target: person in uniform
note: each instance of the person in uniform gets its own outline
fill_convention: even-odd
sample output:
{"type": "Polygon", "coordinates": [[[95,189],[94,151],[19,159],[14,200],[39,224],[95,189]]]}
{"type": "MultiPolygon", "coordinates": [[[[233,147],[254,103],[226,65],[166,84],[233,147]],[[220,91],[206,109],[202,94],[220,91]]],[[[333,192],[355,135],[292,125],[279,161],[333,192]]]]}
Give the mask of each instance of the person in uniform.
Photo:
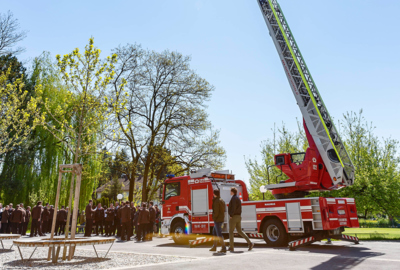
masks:
{"type": "Polygon", "coordinates": [[[23,235],[23,227],[24,227],[26,212],[26,208],[25,210],[24,205],[23,203],[19,203],[21,204],[19,205],[21,210],[22,210],[23,214],[23,220],[18,226],[18,228],[17,233],[23,235]]]}
{"type": "Polygon", "coordinates": [[[34,208],[33,206],[32,213],[32,217],[31,230],[30,237],[37,236],[38,233],[41,237],[42,236],[41,225],[41,217],[43,209],[42,208],[42,203],[40,200],[34,208]]]}
{"type": "Polygon", "coordinates": [[[57,213],[57,227],[55,235],[56,233],[56,236],[58,231],[58,235],[64,234],[65,232],[65,227],[68,215],[68,214],[64,206],[61,206],[61,208],[57,213]]]}
{"type": "Polygon", "coordinates": [[[125,240],[130,241],[130,232],[131,216],[131,212],[130,205],[129,201],[126,201],[125,205],[120,209],[121,225],[121,241],[124,241],[125,239],[125,234],[127,238],[127,239],[125,240]]]}
{"type": "Polygon", "coordinates": [[[52,205],[50,205],[49,212],[49,218],[47,226],[48,232],[50,233],[52,229],[54,214],[54,206],[52,205]]]}
{"type": "Polygon", "coordinates": [[[154,228],[156,216],[156,212],[154,207],[154,203],[152,201],[148,204],[150,205],[149,209],[150,221],[148,225],[147,232],[148,232],[148,236],[147,236],[149,241],[152,241],[152,239],[154,232],[154,228]]]}
{"type": "Polygon", "coordinates": [[[142,203],[142,210],[141,210],[139,215],[138,222],[140,234],[138,238],[138,241],[143,241],[147,240],[147,236],[148,232],[147,229],[149,225],[150,221],[150,215],[149,210],[145,207],[147,207],[146,203],[142,203]]]}
{"type": "Polygon", "coordinates": [[[26,232],[28,227],[29,221],[31,217],[31,208],[29,205],[26,210],[25,216],[22,228],[22,235],[26,236],[26,232]]]}
{"type": "Polygon", "coordinates": [[[106,215],[107,215],[105,219],[105,235],[107,236],[111,236],[112,232],[114,219],[115,219],[114,208],[113,204],[111,203],[109,207],[106,211],[106,215]]]}
{"type": "Polygon", "coordinates": [[[4,210],[3,210],[1,222],[1,226],[0,233],[7,233],[8,228],[9,224],[9,205],[6,205],[4,210]]]}
{"type": "Polygon", "coordinates": [[[138,237],[140,233],[139,227],[138,224],[138,220],[140,212],[140,206],[137,206],[137,207],[133,220],[134,228],[135,228],[134,230],[136,235],[135,238],[136,240],[141,237],[138,237]]]}
{"type": "Polygon", "coordinates": [[[50,218],[49,205],[49,203],[46,203],[46,205],[43,209],[42,218],[42,232],[43,234],[48,233],[49,229],[48,226],[48,222],[50,218]]]}
{"type": "Polygon", "coordinates": [[[15,209],[14,210],[13,205],[11,202],[9,205],[8,213],[9,211],[8,220],[8,224],[7,233],[10,234],[12,230],[13,224],[11,222],[11,218],[12,214],[15,209]]]}
{"type": "Polygon", "coordinates": [[[105,214],[104,209],[101,205],[101,203],[98,203],[97,207],[94,214],[95,218],[95,230],[96,236],[99,236],[100,233],[103,237],[103,225],[105,217],[105,214]]]}
{"type": "Polygon", "coordinates": [[[24,213],[22,209],[21,209],[19,205],[17,205],[15,210],[12,213],[11,222],[13,225],[12,230],[12,234],[19,234],[19,230],[24,219],[24,213]]]}
{"type": "Polygon", "coordinates": [[[90,237],[91,237],[92,228],[93,224],[93,215],[95,211],[96,210],[92,209],[93,201],[91,200],[89,200],[89,204],[86,206],[85,211],[86,218],[85,231],[85,235],[83,236],[90,237]]]}
{"type": "Polygon", "coordinates": [[[118,214],[119,210],[120,210],[121,206],[120,206],[118,201],[116,201],[115,204],[114,215],[115,215],[113,231],[113,235],[114,237],[116,233],[117,236],[120,236],[120,230],[121,232],[120,225],[120,218],[118,214]]]}
{"type": "Polygon", "coordinates": [[[131,202],[131,207],[130,205],[131,212],[131,216],[130,231],[130,236],[133,236],[135,232],[134,231],[135,226],[134,225],[134,219],[136,211],[136,207],[134,206],[134,202],[131,202]]]}

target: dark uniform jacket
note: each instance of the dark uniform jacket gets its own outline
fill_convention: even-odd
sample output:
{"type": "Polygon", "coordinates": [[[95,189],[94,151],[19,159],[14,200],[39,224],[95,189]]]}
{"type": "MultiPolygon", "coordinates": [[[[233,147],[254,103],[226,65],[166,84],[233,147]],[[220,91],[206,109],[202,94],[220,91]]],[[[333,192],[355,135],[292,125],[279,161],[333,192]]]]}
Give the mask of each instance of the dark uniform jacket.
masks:
{"type": "Polygon", "coordinates": [[[9,208],[8,213],[9,214],[8,217],[8,223],[12,223],[11,222],[12,213],[16,210],[13,208],[9,208]]]}
{"type": "Polygon", "coordinates": [[[156,211],[154,207],[153,206],[149,208],[150,222],[150,223],[154,223],[155,221],[156,215],[156,211]]]}
{"type": "Polygon", "coordinates": [[[120,212],[121,222],[123,223],[130,222],[131,220],[131,210],[129,206],[126,205],[120,208],[120,212]]]}
{"type": "Polygon", "coordinates": [[[225,202],[219,197],[215,197],[213,198],[212,211],[213,209],[212,217],[215,223],[216,222],[224,222],[225,206],[225,202]]]}
{"type": "Polygon", "coordinates": [[[24,221],[24,217],[23,213],[24,214],[22,209],[20,208],[18,208],[14,211],[13,211],[11,219],[12,224],[13,223],[20,223],[24,221]]]}
{"type": "Polygon", "coordinates": [[[50,208],[49,211],[49,218],[52,222],[54,215],[54,208],[50,208]]]}
{"type": "Polygon", "coordinates": [[[107,221],[114,221],[115,216],[114,209],[112,208],[108,208],[106,212],[107,213],[107,217],[104,219],[107,221]]]}
{"type": "Polygon", "coordinates": [[[237,195],[233,195],[229,203],[228,212],[231,218],[232,217],[235,215],[241,215],[242,211],[241,201],[240,200],[237,195]]]}
{"type": "Polygon", "coordinates": [[[131,209],[131,221],[133,221],[136,213],[136,208],[134,207],[129,208],[131,209]]]}
{"type": "Polygon", "coordinates": [[[1,223],[8,223],[9,217],[9,212],[8,210],[4,210],[2,214],[2,218],[1,223]]]}
{"type": "Polygon", "coordinates": [[[67,211],[64,209],[60,209],[57,213],[57,221],[60,222],[65,222],[68,216],[67,215],[67,211]]]}
{"type": "Polygon", "coordinates": [[[50,213],[47,207],[44,207],[44,209],[42,215],[42,221],[48,221],[50,217],[50,213]]]}
{"type": "Polygon", "coordinates": [[[85,211],[86,219],[89,220],[93,219],[93,214],[95,211],[89,203],[86,207],[85,211]]]}
{"type": "Polygon", "coordinates": [[[33,206],[32,213],[32,219],[40,220],[42,211],[42,206],[35,206],[34,208],[33,206]]]}
{"type": "Polygon", "coordinates": [[[100,207],[102,208],[97,208],[95,211],[94,217],[95,215],[95,220],[96,222],[101,221],[103,221],[105,217],[105,215],[104,208],[100,207]]]}
{"type": "Polygon", "coordinates": [[[146,224],[150,223],[150,213],[148,209],[142,209],[140,212],[138,220],[139,225],[140,224],[146,224]]]}
{"type": "Polygon", "coordinates": [[[29,222],[31,215],[31,211],[30,210],[26,210],[25,221],[23,222],[29,222]]]}

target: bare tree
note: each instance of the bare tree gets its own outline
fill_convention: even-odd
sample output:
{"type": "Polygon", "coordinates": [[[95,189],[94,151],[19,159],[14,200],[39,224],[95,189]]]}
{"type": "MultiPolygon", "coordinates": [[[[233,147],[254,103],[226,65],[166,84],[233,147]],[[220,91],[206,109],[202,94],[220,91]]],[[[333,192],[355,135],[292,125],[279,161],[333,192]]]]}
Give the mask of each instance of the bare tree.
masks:
{"type": "Polygon", "coordinates": [[[122,147],[128,148],[132,157],[130,181],[130,197],[133,192],[134,182],[138,165],[142,164],[143,181],[142,200],[146,201],[158,184],[157,180],[165,176],[166,169],[174,164],[183,166],[185,171],[189,166],[196,167],[202,167],[211,163],[217,168],[222,166],[225,158],[225,150],[218,145],[218,133],[214,133],[214,136],[207,136],[207,132],[212,128],[205,109],[214,87],[192,70],[189,65],[190,57],[174,52],[166,51],[159,53],[142,49],[135,45],[128,45],[116,49],[119,61],[117,66],[115,80],[112,91],[112,96],[114,100],[113,106],[115,113],[115,127],[112,133],[112,139],[122,147]],[[214,160],[209,163],[205,160],[214,160]]]}
{"type": "Polygon", "coordinates": [[[0,55],[7,54],[17,54],[22,52],[25,50],[23,47],[19,47],[12,49],[15,44],[23,40],[26,37],[27,31],[20,31],[20,27],[18,19],[14,18],[12,13],[13,12],[9,11],[5,14],[0,14],[0,55]]]}

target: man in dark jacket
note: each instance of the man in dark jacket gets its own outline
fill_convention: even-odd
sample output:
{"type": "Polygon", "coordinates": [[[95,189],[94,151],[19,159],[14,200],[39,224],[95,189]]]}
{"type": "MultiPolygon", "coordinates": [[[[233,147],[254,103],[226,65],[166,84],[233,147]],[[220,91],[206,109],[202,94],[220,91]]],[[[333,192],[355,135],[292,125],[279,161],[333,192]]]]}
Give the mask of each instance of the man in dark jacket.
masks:
{"type": "Polygon", "coordinates": [[[68,214],[64,206],[61,206],[61,208],[57,213],[57,224],[56,235],[58,231],[58,234],[61,235],[61,231],[64,235],[65,231],[65,227],[68,215],[68,214]]]}
{"type": "Polygon", "coordinates": [[[219,241],[220,242],[222,247],[220,253],[226,253],[226,247],[223,239],[222,230],[222,226],[224,222],[225,218],[225,206],[226,206],[225,202],[221,199],[220,195],[220,191],[221,190],[217,189],[213,191],[213,196],[214,196],[212,205],[212,209],[213,211],[212,216],[214,223],[213,233],[214,237],[214,244],[210,251],[216,251],[218,246],[219,241]]]}
{"type": "Polygon", "coordinates": [[[241,237],[245,239],[248,244],[248,249],[249,251],[253,249],[254,245],[245,233],[243,233],[241,223],[241,216],[242,210],[241,201],[237,195],[237,190],[234,186],[231,189],[231,195],[232,197],[229,204],[228,211],[230,217],[229,222],[229,230],[230,246],[229,251],[232,252],[234,251],[234,229],[236,228],[237,232],[241,237]]]}
{"type": "Polygon", "coordinates": [[[50,216],[49,207],[49,203],[46,203],[46,205],[43,209],[42,218],[42,233],[44,234],[48,232],[48,223],[50,216]]]}
{"type": "Polygon", "coordinates": [[[100,236],[98,235],[101,234],[103,237],[103,225],[105,217],[105,213],[104,209],[101,205],[101,203],[98,203],[97,207],[94,214],[95,216],[95,228],[96,236],[100,236]],[[100,233],[99,232],[100,230],[100,233]]]}
{"type": "Polygon", "coordinates": [[[13,209],[13,205],[11,202],[9,205],[8,214],[9,212],[8,217],[8,224],[7,233],[10,234],[12,230],[13,226],[13,222],[12,224],[11,219],[13,211],[15,211],[14,207],[13,209]]]}
{"type": "Polygon", "coordinates": [[[134,231],[135,226],[134,225],[134,219],[136,212],[136,207],[134,206],[134,202],[131,202],[131,207],[130,205],[131,212],[131,216],[130,231],[130,237],[134,235],[135,232],[134,231]]]}
{"type": "Polygon", "coordinates": [[[114,211],[115,210],[113,204],[111,203],[109,208],[106,211],[106,215],[107,215],[105,219],[105,235],[107,236],[111,236],[112,232],[113,224],[115,216],[114,211]]]}
{"type": "Polygon", "coordinates": [[[20,233],[19,231],[22,226],[22,222],[24,221],[24,212],[19,205],[17,205],[15,210],[13,211],[11,219],[11,223],[13,224],[12,232],[13,234],[17,234],[20,233]]]}
{"type": "Polygon", "coordinates": [[[30,237],[37,236],[38,233],[42,237],[41,224],[42,206],[42,202],[40,200],[34,208],[33,206],[32,213],[32,217],[31,230],[30,237]]]}
{"type": "Polygon", "coordinates": [[[154,233],[154,228],[156,216],[156,212],[154,207],[154,203],[152,201],[148,204],[150,204],[149,211],[150,218],[150,222],[149,222],[147,230],[148,234],[148,240],[151,241],[154,233]]]}
{"type": "Polygon", "coordinates": [[[120,210],[121,206],[120,206],[118,201],[116,201],[115,204],[114,215],[115,215],[113,231],[113,237],[116,233],[117,236],[120,236],[121,229],[120,227],[121,223],[120,222],[120,218],[118,213],[120,210]]]}
{"type": "Polygon", "coordinates": [[[148,209],[145,208],[147,207],[146,203],[143,203],[142,205],[142,209],[139,214],[138,223],[140,234],[138,237],[138,241],[143,241],[147,240],[147,238],[148,230],[147,232],[148,225],[150,222],[150,213],[148,209]]]}
{"type": "Polygon", "coordinates": [[[49,219],[47,227],[48,228],[48,232],[50,233],[52,229],[54,214],[54,206],[52,205],[50,205],[49,214],[49,219]]]}
{"type": "Polygon", "coordinates": [[[120,210],[121,224],[121,240],[124,241],[125,239],[125,233],[127,236],[127,241],[130,241],[130,231],[131,217],[131,213],[130,204],[128,200],[123,207],[122,206],[120,210]]]}
{"type": "Polygon", "coordinates": [[[26,235],[26,230],[27,232],[28,225],[31,215],[31,208],[29,205],[26,210],[26,211],[23,224],[22,227],[22,235],[26,235]]]}
{"type": "Polygon", "coordinates": [[[6,205],[4,211],[3,209],[1,224],[1,228],[0,233],[7,233],[8,228],[9,224],[9,205],[6,205]]]}
{"type": "Polygon", "coordinates": [[[84,236],[89,237],[91,237],[92,228],[93,224],[93,215],[95,211],[92,207],[93,201],[91,200],[89,200],[89,204],[87,205],[85,209],[86,221],[85,228],[85,232],[84,236]]]}

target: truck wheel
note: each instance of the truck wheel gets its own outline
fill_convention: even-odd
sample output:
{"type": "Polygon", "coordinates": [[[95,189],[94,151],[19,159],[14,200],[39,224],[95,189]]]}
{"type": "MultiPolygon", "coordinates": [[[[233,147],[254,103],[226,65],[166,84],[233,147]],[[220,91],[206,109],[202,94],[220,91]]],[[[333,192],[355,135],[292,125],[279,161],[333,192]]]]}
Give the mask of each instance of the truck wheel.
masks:
{"type": "Polygon", "coordinates": [[[288,236],[285,228],[281,222],[279,221],[281,220],[273,219],[269,219],[264,225],[262,231],[264,240],[265,240],[268,246],[277,247],[282,246],[286,246],[288,243],[288,236]]]}
{"type": "Polygon", "coordinates": [[[185,233],[185,223],[182,221],[177,221],[173,226],[171,231],[172,237],[175,243],[177,244],[184,245],[189,243],[189,241],[187,236],[185,233]]]}

